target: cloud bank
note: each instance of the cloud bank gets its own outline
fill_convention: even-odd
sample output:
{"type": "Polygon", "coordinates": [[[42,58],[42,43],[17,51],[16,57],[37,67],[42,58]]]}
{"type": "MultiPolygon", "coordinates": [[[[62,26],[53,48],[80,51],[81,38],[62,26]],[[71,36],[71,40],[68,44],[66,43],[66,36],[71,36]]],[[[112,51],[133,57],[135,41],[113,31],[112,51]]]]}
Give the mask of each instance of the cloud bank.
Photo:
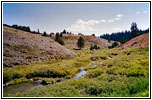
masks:
{"type": "Polygon", "coordinates": [[[66,29],[69,31],[76,32],[76,33],[88,31],[86,32],[90,31],[88,32],[92,32],[96,30],[98,30],[94,28],[95,25],[105,23],[113,23],[113,22],[121,20],[121,18],[125,15],[121,14],[117,14],[115,18],[109,19],[94,20],[88,20],[86,21],[82,19],[79,19],[73,24],[69,27],[66,29]]]}

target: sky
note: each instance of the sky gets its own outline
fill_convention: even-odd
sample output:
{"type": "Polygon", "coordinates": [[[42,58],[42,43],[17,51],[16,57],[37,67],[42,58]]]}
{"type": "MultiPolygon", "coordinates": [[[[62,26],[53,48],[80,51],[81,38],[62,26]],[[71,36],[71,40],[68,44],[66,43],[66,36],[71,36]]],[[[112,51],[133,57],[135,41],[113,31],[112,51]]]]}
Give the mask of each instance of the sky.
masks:
{"type": "Polygon", "coordinates": [[[96,34],[94,35],[99,36],[106,33],[121,32],[121,31],[130,30],[131,24],[132,22],[136,22],[139,29],[145,29],[149,28],[150,23],[149,16],[149,3],[105,3],[101,2],[99,3],[3,3],[3,23],[6,24],[11,25],[15,24],[25,26],[30,26],[31,30],[36,31],[39,29],[41,33],[42,32],[46,31],[48,33],[54,32],[54,33],[58,32],[62,32],[65,28],[65,30],[70,31],[75,34],[81,33],[87,35],[96,34]]]}

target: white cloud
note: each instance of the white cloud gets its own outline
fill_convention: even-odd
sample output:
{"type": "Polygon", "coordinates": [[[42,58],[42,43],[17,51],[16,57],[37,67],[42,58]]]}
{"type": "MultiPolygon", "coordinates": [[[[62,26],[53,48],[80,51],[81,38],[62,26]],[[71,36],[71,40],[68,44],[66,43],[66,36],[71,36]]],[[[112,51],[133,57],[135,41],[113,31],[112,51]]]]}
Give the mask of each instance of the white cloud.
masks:
{"type": "Polygon", "coordinates": [[[102,19],[101,22],[105,23],[107,21],[104,19],[102,19]]]}
{"type": "Polygon", "coordinates": [[[110,23],[115,22],[113,21],[115,20],[111,19],[107,21],[109,22],[107,23],[110,23]]]}
{"type": "Polygon", "coordinates": [[[115,17],[119,18],[125,16],[121,14],[117,14],[117,16],[115,17]]]}
{"type": "Polygon", "coordinates": [[[77,23],[72,24],[71,26],[67,28],[67,30],[75,32],[79,32],[88,31],[93,31],[96,29],[93,29],[93,25],[94,27],[95,25],[100,23],[100,21],[96,20],[91,20],[85,21],[81,19],[79,19],[75,22],[77,23]]]}
{"type": "Polygon", "coordinates": [[[140,14],[139,10],[138,12],[137,10],[136,14],[140,14]]]}
{"type": "Polygon", "coordinates": [[[121,19],[121,17],[125,16],[122,14],[118,14],[117,14],[115,19],[114,17],[114,20],[118,20],[117,21],[121,19]]]}
{"type": "Polygon", "coordinates": [[[116,17],[115,20],[120,20],[120,18],[118,17],[116,17]]]}
{"type": "Polygon", "coordinates": [[[147,13],[146,9],[144,12],[143,10],[143,13],[147,13]]]}
{"type": "Polygon", "coordinates": [[[125,16],[121,14],[117,14],[115,18],[111,19],[107,19],[95,20],[90,20],[86,21],[81,19],[79,19],[73,24],[69,27],[67,29],[68,31],[77,32],[77,33],[80,32],[86,32],[87,31],[88,32],[97,30],[98,29],[94,29],[94,26],[98,24],[104,23],[108,22],[106,23],[112,23],[121,19],[121,17],[125,16]]]}

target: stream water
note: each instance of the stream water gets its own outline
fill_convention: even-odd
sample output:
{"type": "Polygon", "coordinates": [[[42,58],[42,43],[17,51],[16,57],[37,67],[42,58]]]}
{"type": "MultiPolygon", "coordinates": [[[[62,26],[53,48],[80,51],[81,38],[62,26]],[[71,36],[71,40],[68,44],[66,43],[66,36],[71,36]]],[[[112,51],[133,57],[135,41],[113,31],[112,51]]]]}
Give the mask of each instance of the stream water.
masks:
{"type": "Polygon", "coordinates": [[[71,79],[74,79],[79,78],[84,76],[87,72],[86,70],[83,70],[80,72],[71,79]]]}
{"type": "Polygon", "coordinates": [[[35,82],[32,82],[28,83],[24,83],[13,85],[3,87],[3,96],[6,97],[14,95],[17,93],[22,93],[28,91],[37,87],[41,85],[40,84],[35,82]]]}
{"type": "MultiPolygon", "coordinates": [[[[6,97],[14,95],[17,93],[22,93],[30,90],[35,88],[39,86],[43,86],[43,85],[37,82],[31,82],[29,83],[24,83],[13,85],[3,87],[3,96],[6,97]]],[[[76,79],[84,76],[87,72],[88,71],[83,70],[82,71],[75,75],[72,79],[76,79]]]]}

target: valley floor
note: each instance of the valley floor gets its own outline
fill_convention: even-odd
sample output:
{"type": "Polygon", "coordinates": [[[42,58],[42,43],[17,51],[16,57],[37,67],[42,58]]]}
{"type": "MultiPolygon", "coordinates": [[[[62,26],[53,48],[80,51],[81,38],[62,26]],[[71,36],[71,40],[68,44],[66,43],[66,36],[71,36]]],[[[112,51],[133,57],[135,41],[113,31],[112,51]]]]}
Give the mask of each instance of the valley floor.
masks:
{"type": "Polygon", "coordinates": [[[7,84],[11,85],[30,82],[32,80],[36,80],[40,79],[46,82],[52,82],[53,84],[43,86],[39,86],[25,92],[20,92],[13,94],[9,94],[8,92],[4,92],[3,95],[5,97],[11,96],[20,97],[148,97],[149,95],[149,47],[141,48],[132,48],[125,50],[118,50],[117,48],[111,49],[103,49],[91,51],[88,46],[80,50],[72,50],[77,53],[78,57],[72,59],[66,60],[59,60],[57,61],[53,59],[48,62],[33,64],[34,65],[17,66],[9,68],[3,68],[3,82],[7,84]],[[74,76],[82,70],[88,71],[82,78],[73,79],[74,76]]]}

